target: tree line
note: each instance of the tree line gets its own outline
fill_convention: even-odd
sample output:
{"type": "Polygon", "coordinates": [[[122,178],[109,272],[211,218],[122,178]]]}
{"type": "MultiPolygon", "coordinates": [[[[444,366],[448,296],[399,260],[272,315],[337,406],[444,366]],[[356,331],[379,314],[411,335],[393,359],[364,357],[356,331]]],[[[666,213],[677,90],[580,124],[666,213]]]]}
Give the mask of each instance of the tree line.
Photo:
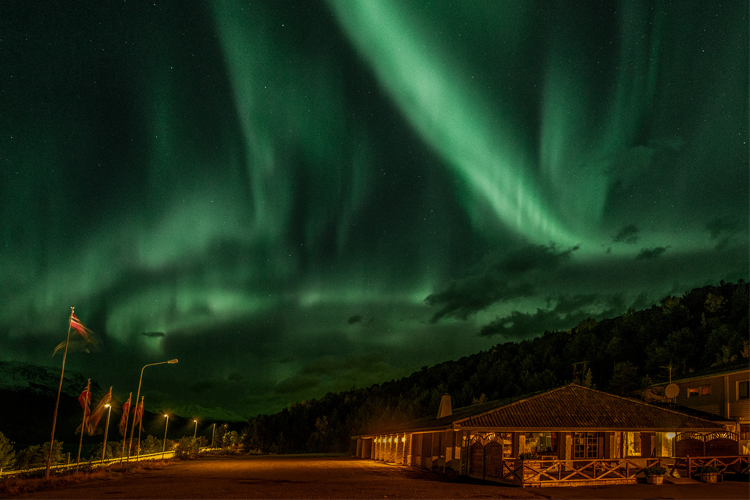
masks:
{"type": "Polygon", "coordinates": [[[620,395],[638,397],[653,383],[681,377],[717,366],[747,363],[750,354],[748,344],[748,282],[742,279],[736,282],[696,288],[680,296],[668,296],[652,307],[638,311],[631,308],[621,316],[601,320],[587,319],[568,331],[546,331],[539,337],[518,342],[505,342],[485,351],[430,367],[424,367],[407,377],[366,388],[326,394],[323,398],[293,404],[276,414],[255,416],[242,434],[245,448],[265,453],[326,452],[348,452],[351,446],[351,436],[374,431],[436,413],[442,394],[451,394],[454,409],[485,401],[523,395],[553,388],[573,382],[620,395]]]}

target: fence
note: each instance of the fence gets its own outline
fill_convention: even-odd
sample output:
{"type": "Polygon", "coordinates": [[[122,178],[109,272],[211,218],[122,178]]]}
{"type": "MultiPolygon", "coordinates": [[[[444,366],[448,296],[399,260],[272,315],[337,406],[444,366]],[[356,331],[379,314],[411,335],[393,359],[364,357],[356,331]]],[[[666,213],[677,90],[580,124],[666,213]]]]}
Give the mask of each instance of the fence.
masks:
{"type": "Polygon", "coordinates": [[[683,470],[687,475],[687,477],[692,477],[698,467],[705,466],[712,466],[717,468],[719,473],[730,473],[743,474],[747,475],[750,471],[750,456],[746,455],[731,455],[733,456],[711,457],[681,457],[675,458],[674,464],[670,470],[670,475],[674,475],[676,470],[683,470]]]}
{"type": "Polygon", "coordinates": [[[504,459],[496,464],[480,463],[471,463],[471,457],[468,469],[471,477],[521,486],[572,486],[618,484],[627,484],[636,483],[638,474],[645,468],[653,466],[662,466],[666,468],[668,459],[661,458],[641,459],[612,459],[566,460],[551,459],[537,460],[504,459]]]}

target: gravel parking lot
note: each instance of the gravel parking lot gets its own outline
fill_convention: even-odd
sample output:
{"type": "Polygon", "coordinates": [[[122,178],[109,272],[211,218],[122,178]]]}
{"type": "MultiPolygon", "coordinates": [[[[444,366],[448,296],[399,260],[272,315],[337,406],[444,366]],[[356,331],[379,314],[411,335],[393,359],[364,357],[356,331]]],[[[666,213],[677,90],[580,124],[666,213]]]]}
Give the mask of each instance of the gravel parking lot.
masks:
{"type": "Polygon", "coordinates": [[[435,474],[377,462],[346,457],[297,456],[237,456],[233,457],[208,457],[186,462],[175,462],[160,470],[146,470],[131,474],[112,474],[108,480],[95,480],[62,488],[40,491],[15,498],[53,498],[57,499],[126,498],[160,499],[171,498],[294,498],[298,499],[335,498],[432,498],[436,499],[455,498],[650,498],[748,498],[748,482],[726,482],[715,485],[667,485],[657,486],[642,484],[625,486],[527,489],[505,486],[460,478],[446,479],[435,474]]]}

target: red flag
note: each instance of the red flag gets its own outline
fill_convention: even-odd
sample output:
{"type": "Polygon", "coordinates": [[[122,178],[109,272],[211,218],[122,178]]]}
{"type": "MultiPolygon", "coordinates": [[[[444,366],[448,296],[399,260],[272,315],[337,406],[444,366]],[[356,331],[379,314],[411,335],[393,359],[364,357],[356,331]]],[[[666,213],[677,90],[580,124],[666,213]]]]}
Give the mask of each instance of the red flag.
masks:
{"type": "Polygon", "coordinates": [[[110,404],[112,397],[112,390],[110,387],[110,391],[106,394],[104,396],[97,405],[93,412],[91,414],[87,431],[89,435],[93,435],[93,434],[96,429],[101,418],[107,409],[106,405],[110,404]]]}
{"type": "Polygon", "coordinates": [[[74,313],[71,313],[70,326],[74,329],[88,342],[91,342],[87,334],[91,331],[83,325],[80,320],[76,317],[74,313]]]}
{"type": "Polygon", "coordinates": [[[135,422],[133,423],[138,424],[141,420],[143,415],[144,409],[143,407],[144,405],[143,397],[141,401],[138,405],[135,412],[135,422]]]}
{"type": "Polygon", "coordinates": [[[122,416],[119,425],[119,431],[122,436],[125,436],[127,432],[127,425],[131,403],[132,393],[131,393],[127,401],[123,404],[122,409],[122,416]]]}
{"type": "Polygon", "coordinates": [[[90,380],[89,380],[85,389],[81,394],[78,399],[83,409],[84,413],[83,421],[81,426],[77,430],[82,432],[82,428],[87,428],[91,412],[89,406],[91,397],[90,388],[90,380]]]}

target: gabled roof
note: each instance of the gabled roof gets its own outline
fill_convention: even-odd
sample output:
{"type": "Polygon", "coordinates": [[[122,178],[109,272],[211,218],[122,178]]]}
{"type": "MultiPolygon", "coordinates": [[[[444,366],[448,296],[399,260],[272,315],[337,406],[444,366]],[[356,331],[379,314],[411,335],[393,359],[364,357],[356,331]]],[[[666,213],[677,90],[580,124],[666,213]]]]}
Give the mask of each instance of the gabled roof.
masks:
{"type": "Polygon", "coordinates": [[[452,415],[438,419],[426,418],[365,435],[373,435],[402,432],[426,432],[450,429],[505,431],[641,431],[682,432],[686,431],[709,432],[724,429],[719,423],[655,405],[599,391],[574,384],[523,396],[485,403],[457,409],[452,415]]]}
{"type": "Polygon", "coordinates": [[[498,408],[476,414],[454,422],[459,428],[478,428],[533,430],[620,430],[643,431],[704,431],[721,430],[721,425],[711,421],[691,416],[669,409],[591,389],[573,384],[528,397],[498,408]]]}

